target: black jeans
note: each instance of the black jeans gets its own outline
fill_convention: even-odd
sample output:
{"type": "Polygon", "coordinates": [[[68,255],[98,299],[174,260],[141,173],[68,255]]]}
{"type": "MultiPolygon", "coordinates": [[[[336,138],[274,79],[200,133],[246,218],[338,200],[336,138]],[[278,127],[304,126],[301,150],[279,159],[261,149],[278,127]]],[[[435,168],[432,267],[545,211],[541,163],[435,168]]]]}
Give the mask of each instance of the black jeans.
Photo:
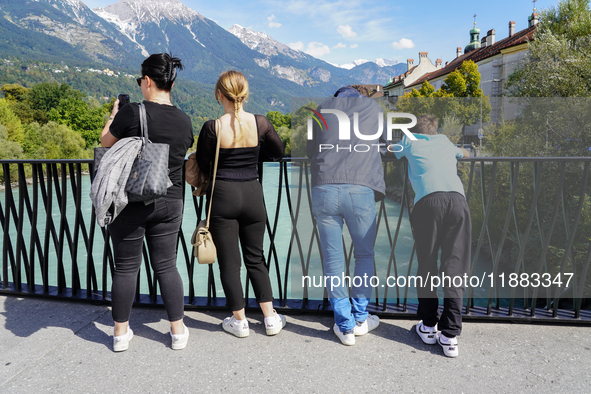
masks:
{"type": "Polygon", "coordinates": [[[210,222],[210,231],[216,247],[222,285],[226,298],[226,304],[233,311],[237,311],[245,307],[244,294],[240,278],[241,264],[241,257],[239,247],[239,241],[248,275],[253,287],[257,302],[261,303],[273,300],[271,284],[263,253],[263,244],[266,222],[266,210],[264,204],[262,188],[258,180],[242,182],[233,182],[216,180],[212,202],[212,208],[210,222]]]}
{"type": "Polygon", "coordinates": [[[167,312],[169,321],[176,321],[182,319],[184,315],[184,294],[182,280],[176,266],[177,253],[176,248],[183,210],[183,202],[179,199],[172,199],[160,198],[150,205],[146,205],[142,202],[130,203],[108,227],[110,232],[113,246],[115,266],[112,287],[112,313],[114,322],[128,322],[136,290],[137,277],[142,263],[142,249],[144,238],[146,239],[152,268],[160,286],[162,299],[167,312]]]}
{"type": "Polygon", "coordinates": [[[424,325],[431,327],[438,323],[440,331],[447,337],[455,337],[461,333],[462,325],[461,311],[463,296],[465,289],[464,283],[457,287],[441,278],[444,295],[444,306],[443,313],[439,317],[437,289],[431,290],[431,277],[441,274],[451,278],[468,274],[470,267],[471,243],[471,220],[468,204],[464,196],[455,192],[434,192],[420,199],[414,207],[411,217],[412,228],[416,246],[418,265],[417,275],[424,279],[423,286],[417,286],[417,294],[419,299],[418,314],[424,325]],[[441,265],[438,270],[438,255],[441,247],[441,265]]]}

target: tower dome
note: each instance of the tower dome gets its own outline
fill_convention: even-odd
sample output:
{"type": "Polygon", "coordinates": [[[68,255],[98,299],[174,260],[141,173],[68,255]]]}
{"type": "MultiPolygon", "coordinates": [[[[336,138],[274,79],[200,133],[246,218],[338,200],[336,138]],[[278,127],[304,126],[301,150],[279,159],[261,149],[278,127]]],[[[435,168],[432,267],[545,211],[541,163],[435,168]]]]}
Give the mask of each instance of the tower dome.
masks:
{"type": "Polygon", "coordinates": [[[477,49],[481,48],[481,45],[479,37],[480,31],[481,30],[476,27],[476,22],[474,22],[474,26],[470,31],[471,42],[465,47],[464,52],[465,53],[467,53],[477,49]]]}

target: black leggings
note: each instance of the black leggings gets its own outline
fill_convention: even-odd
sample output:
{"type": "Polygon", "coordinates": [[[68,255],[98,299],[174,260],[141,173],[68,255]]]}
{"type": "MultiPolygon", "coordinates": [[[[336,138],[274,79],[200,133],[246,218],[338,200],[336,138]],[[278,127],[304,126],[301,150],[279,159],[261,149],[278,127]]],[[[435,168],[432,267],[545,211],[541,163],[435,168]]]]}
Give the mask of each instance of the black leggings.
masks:
{"type": "Polygon", "coordinates": [[[183,202],[179,199],[169,199],[161,198],[146,206],[143,202],[129,204],[109,227],[112,240],[115,263],[111,295],[112,301],[112,313],[114,321],[119,323],[128,322],[136,290],[137,277],[142,263],[142,249],[144,237],[146,239],[150,256],[150,262],[160,286],[162,299],[167,312],[169,321],[176,321],[182,319],[184,315],[184,297],[183,284],[176,265],[177,254],[176,248],[183,210],[183,202]]]}
{"type": "Polygon", "coordinates": [[[242,182],[233,182],[216,180],[213,198],[210,225],[210,231],[216,247],[222,285],[225,293],[227,306],[233,311],[238,311],[245,307],[244,295],[240,277],[241,261],[239,242],[241,247],[245,266],[258,303],[273,301],[271,284],[263,253],[263,242],[265,230],[266,216],[262,188],[257,180],[242,182]]]}

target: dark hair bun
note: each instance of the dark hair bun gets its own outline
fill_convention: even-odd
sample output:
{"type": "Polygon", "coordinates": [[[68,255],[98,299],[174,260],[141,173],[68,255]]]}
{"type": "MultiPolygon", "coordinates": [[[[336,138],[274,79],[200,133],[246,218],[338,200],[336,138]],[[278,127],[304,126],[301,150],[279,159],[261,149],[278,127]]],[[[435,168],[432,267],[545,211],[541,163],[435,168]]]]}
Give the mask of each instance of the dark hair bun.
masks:
{"type": "Polygon", "coordinates": [[[142,75],[147,75],[155,82],[158,89],[170,91],[177,75],[177,69],[182,70],[184,67],[181,62],[181,58],[175,57],[167,53],[151,54],[142,64],[142,75]]]}
{"type": "Polygon", "coordinates": [[[165,54],[167,58],[168,62],[168,81],[172,83],[176,78],[177,73],[176,69],[182,70],[185,68],[184,67],[181,62],[181,59],[168,54],[165,54]]]}

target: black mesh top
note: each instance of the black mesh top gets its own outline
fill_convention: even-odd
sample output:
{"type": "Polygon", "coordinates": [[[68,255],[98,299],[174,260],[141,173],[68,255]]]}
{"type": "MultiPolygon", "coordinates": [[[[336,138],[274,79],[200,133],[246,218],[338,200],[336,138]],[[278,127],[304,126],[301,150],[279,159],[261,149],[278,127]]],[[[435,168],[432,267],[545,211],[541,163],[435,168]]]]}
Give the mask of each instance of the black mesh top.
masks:
{"type": "MultiPolygon", "coordinates": [[[[230,181],[250,181],[258,178],[257,165],[258,161],[277,161],[283,157],[283,145],[272,124],[265,116],[259,115],[255,115],[256,124],[258,132],[258,145],[254,147],[226,148],[220,148],[217,173],[216,179],[230,181]]],[[[210,120],[204,124],[199,135],[197,150],[197,161],[200,169],[205,173],[210,174],[213,163],[217,141],[217,136],[215,132],[215,120],[210,120]]]]}

